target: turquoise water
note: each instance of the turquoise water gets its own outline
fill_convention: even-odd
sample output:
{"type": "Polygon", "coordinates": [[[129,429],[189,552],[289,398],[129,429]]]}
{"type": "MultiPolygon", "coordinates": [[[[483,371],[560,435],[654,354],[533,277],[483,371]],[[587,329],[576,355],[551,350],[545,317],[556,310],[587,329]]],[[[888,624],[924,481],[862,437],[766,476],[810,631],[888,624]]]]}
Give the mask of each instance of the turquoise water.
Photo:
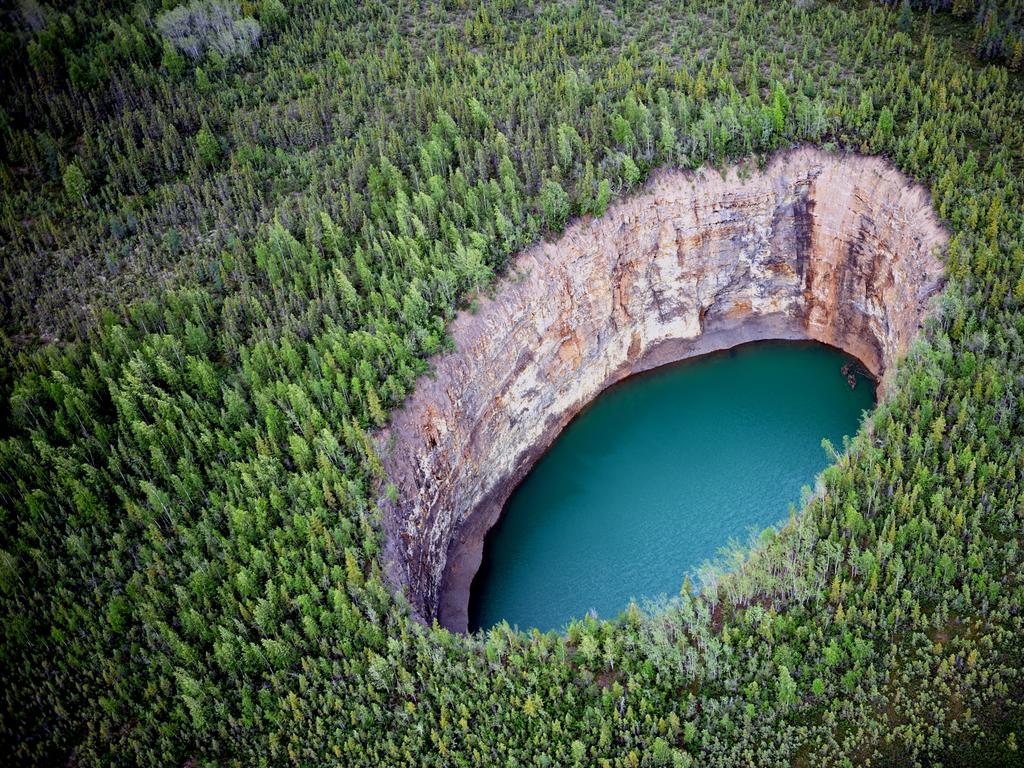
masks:
{"type": "Polygon", "coordinates": [[[827,436],[841,451],[843,436],[856,433],[864,410],[874,408],[874,384],[861,376],[853,391],[839,369],[851,359],[821,344],[769,342],[750,345],[630,378],[605,392],[569,425],[510,498],[503,516],[486,541],[483,562],[471,591],[470,629],[487,628],[503,619],[522,628],[556,629],[594,609],[601,618],[615,618],[631,600],[677,594],[687,573],[718,553],[732,538],[746,543],[749,533],[788,518],[789,505],[799,503],[802,485],[810,485],[828,462],[820,441],[827,436]]]}

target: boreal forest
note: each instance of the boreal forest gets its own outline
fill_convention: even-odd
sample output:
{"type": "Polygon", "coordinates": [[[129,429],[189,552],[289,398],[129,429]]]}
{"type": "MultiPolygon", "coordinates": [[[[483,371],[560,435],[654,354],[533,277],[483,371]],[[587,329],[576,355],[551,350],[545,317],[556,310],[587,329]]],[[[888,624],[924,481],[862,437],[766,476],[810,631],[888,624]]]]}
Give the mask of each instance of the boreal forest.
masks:
{"type": "Polygon", "coordinates": [[[0,14],[0,761],[5,765],[130,766],[1010,766],[1024,763],[1024,4],[1019,0],[437,0],[3,0],[0,14]],[[668,599],[625,606],[618,617],[574,619],[563,633],[499,626],[464,635],[418,619],[385,571],[381,502],[394,492],[373,437],[411,394],[433,355],[452,349],[448,323],[506,272],[516,253],[640,190],[653,170],[760,166],[776,151],[803,145],[883,157],[926,188],[951,240],[942,256],[946,281],[885,396],[784,524],[734,548],[668,599]]]}

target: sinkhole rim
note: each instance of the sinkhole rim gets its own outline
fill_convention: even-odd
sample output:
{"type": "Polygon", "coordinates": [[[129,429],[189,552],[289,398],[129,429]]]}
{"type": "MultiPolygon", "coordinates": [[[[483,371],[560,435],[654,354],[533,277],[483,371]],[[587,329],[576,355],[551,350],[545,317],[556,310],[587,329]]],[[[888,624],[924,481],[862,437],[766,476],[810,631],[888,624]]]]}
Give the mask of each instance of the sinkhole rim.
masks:
{"type": "Polygon", "coordinates": [[[414,393],[374,437],[390,487],[381,489],[385,576],[416,618],[460,633],[467,630],[470,589],[482,557],[483,541],[513,491],[574,415],[614,382],[652,368],[748,342],[774,339],[821,341],[855,358],[878,379],[883,396],[894,366],[918,332],[931,300],[944,286],[943,252],[950,236],[936,215],[928,191],[881,157],[831,153],[805,145],[776,153],[760,171],[747,166],[692,171],[656,170],[643,190],[613,203],[601,218],[575,219],[557,240],[540,243],[518,254],[490,294],[479,299],[476,313],[460,312],[449,327],[456,351],[432,358],[432,372],[418,379],[414,393]]]}

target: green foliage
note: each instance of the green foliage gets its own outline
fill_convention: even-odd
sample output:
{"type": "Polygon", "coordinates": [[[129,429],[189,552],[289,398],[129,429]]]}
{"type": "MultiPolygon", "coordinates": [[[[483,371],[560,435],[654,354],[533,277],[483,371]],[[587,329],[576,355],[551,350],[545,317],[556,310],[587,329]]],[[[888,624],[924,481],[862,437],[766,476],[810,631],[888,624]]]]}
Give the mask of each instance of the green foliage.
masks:
{"type": "Polygon", "coordinates": [[[877,129],[880,140],[884,142],[891,140],[894,127],[894,119],[891,110],[887,107],[883,107],[879,114],[877,129]]]}
{"type": "Polygon", "coordinates": [[[902,0],[900,5],[899,18],[897,24],[900,30],[907,34],[911,33],[913,29],[913,17],[910,0],[902,0]]]}
{"type": "Polygon", "coordinates": [[[279,31],[287,20],[288,12],[281,0],[260,0],[259,9],[259,22],[263,30],[270,32],[279,31]]]}
{"type": "Polygon", "coordinates": [[[780,665],[778,670],[777,693],[777,697],[778,703],[782,711],[787,711],[796,701],[797,686],[790,673],[788,668],[784,665],[780,665]]]}
{"type": "Polygon", "coordinates": [[[641,180],[641,172],[631,156],[627,155],[621,155],[621,174],[628,186],[634,186],[641,180]]]}
{"type": "Polygon", "coordinates": [[[786,95],[784,87],[781,82],[776,82],[773,89],[771,114],[773,131],[778,136],[782,136],[785,130],[786,121],[789,114],[790,104],[788,97],[786,95]]]}
{"type": "Polygon", "coordinates": [[[571,126],[563,124],[558,127],[557,134],[557,153],[561,170],[569,170],[573,164],[574,155],[577,148],[581,143],[579,135],[571,126]]]}
{"type": "Polygon", "coordinates": [[[916,17],[911,35],[898,30],[899,10],[875,4],[703,1],[692,3],[287,3],[283,21],[272,4],[226,4],[232,28],[257,14],[270,39],[238,51],[206,41],[196,55],[160,30],[163,4],[24,4],[4,13],[0,297],[0,675],[4,698],[0,734],[5,764],[148,765],[645,765],[1009,764],[1019,759],[1022,688],[1022,464],[1024,104],[1019,80],[1002,65],[980,65],[967,51],[1013,66],[1016,4],[953,2],[954,17],[916,17]],[[386,581],[378,502],[389,494],[373,434],[412,389],[460,302],[506,269],[514,253],[577,212],[603,213],[613,196],[657,166],[753,161],[800,141],[883,155],[927,186],[952,235],[946,259],[949,284],[923,335],[894,374],[884,402],[789,524],[701,576],[702,588],[645,613],[634,606],[615,622],[582,621],[565,636],[518,633],[505,626],[468,638],[418,624],[386,581]],[[90,171],[81,188],[71,168],[90,171]]]}
{"type": "Polygon", "coordinates": [[[570,211],[570,199],[561,185],[556,180],[549,178],[542,183],[540,195],[541,208],[544,214],[546,226],[553,231],[558,231],[566,224],[570,211]]]}
{"type": "Polygon", "coordinates": [[[609,179],[602,179],[598,185],[598,189],[592,211],[595,216],[603,215],[606,210],[611,198],[611,189],[609,179]]]}
{"type": "Polygon", "coordinates": [[[81,169],[77,163],[70,163],[66,167],[63,173],[62,180],[64,190],[70,199],[76,202],[84,202],[88,189],[88,183],[81,169]]]}
{"type": "Polygon", "coordinates": [[[171,42],[164,40],[160,65],[172,78],[178,78],[187,70],[187,60],[174,46],[171,42]]]}
{"type": "Polygon", "coordinates": [[[877,0],[883,4],[898,7],[897,28],[902,32],[909,34],[913,31],[913,11],[932,13],[946,11],[957,17],[971,20],[973,24],[971,39],[971,49],[981,60],[1002,62],[1012,69],[1019,70],[1024,66],[1024,4],[1019,0],[877,0]]]}
{"type": "Polygon", "coordinates": [[[210,130],[208,126],[204,125],[199,131],[196,136],[196,150],[199,160],[207,167],[213,167],[218,164],[221,154],[221,150],[220,143],[215,134],[210,130]]]}

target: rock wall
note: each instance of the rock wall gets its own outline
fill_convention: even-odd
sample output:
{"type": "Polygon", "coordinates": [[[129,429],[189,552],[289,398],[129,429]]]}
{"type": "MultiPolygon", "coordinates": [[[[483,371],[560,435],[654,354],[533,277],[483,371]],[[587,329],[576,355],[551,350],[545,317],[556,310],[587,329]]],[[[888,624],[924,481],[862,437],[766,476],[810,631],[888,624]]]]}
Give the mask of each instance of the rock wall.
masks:
{"type": "Polygon", "coordinates": [[[724,179],[717,171],[658,173],[643,193],[613,205],[602,218],[575,221],[557,242],[543,243],[519,255],[491,299],[481,299],[476,314],[461,312],[451,327],[456,351],[433,361],[434,373],[419,380],[414,394],[377,438],[385,468],[398,489],[398,502],[385,504],[388,577],[405,592],[417,616],[459,631],[466,630],[469,589],[480,562],[484,538],[514,488],[577,412],[608,386],[638,371],[749,341],[765,339],[814,339],[848,351],[881,380],[915,334],[928,300],[940,287],[943,269],[938,256],[947,239],[925,192],[880,158],[834,155],[803,147],[776,156],[766,169],[741,179],[733,168],[724,179]]]}

